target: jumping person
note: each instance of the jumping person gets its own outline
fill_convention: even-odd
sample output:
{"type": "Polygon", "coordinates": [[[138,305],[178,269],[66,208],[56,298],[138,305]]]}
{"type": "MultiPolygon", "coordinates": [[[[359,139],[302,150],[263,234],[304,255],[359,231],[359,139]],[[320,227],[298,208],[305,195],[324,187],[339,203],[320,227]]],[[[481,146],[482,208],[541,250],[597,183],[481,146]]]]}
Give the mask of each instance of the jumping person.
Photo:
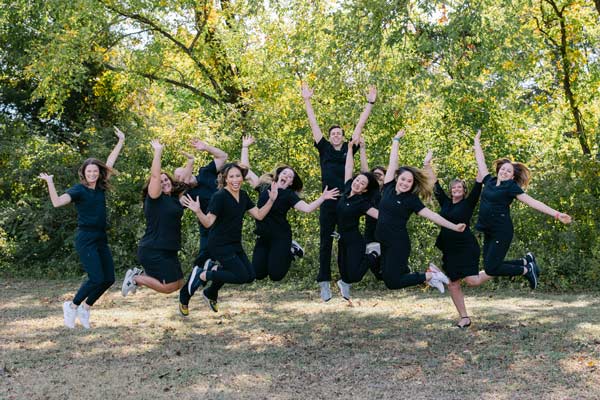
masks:
{"type": "MultiPolygon", "coordinates": [[[[326,187],[335,188],[342,191],[344,187],[344,168],[348,145],[344,140],[344,133],[340,125],[334,125],[329,128],[329,141],[325,139],[319,126],[311,102],[313,91],[304,83],[301,91],[314,141],[314,146],[318,149],[321,170],[322,190],[326,187]]],[[[331,279],[331,256],[334,232],[337,220],[336,211],[337,200],[329,200],[324,202],[320,208],[319,220],[320,230],[319,272],[317,278],[320,288],[321,300],[328,301],[331,297],[330,283],[331,279]]],[[[367,103],[353,132],[352,139],[358,139],[375,103],[377,92],[375,87],[370,87],[367,97],[367,103]]]]}
{"type": "MultiPolygon", "coordinates": [[[[192,187],[187,193],[193,198],[198,198],[200,202],[200,206],[203,212],[207,213],[210,200],[212,196],[217,190],[217,181],[218,173],[221,169],[227,160],[228,154],[220,149],[209,145],[198,139],[192,140],[192,146],[199,151],[205,151],[212,155],[213,160],[199,170],[196,176],[191,176],[184,182],[192,187]]],[[[194,261],[194,265],[204,265],[209,258],[208,251],[208,234],[209,230],[198,221],[200,236],[200,246],[198,255],[194,261]]],[[[179,299],[179,309],[182,315],[186,316],[190,313],[188,307],[190,299],[193,294],[189,293],[188,288],[189,278],[185,285],[181,287],[179,299]]],[[[215,297],[219,290],[215,290],[215,295],[207,294],[211,289],[210,287],[203,291],[203,297],[216,309],[217,298],[215,297]]],[[[182,175],[186,177],[186,171],[189,171],[189,161],[184,170],[182,175]]]]}
{"type": "Polygon", "coordinates": [[[115,126],[115,133],[119,140],[105,163],[93,158],[89,158],[83,162],[78,172],[80,182],[69,189],[59,197],[53,182],[53,176],[42,172],[39,177],[47,182],[51,202],[54,207],[60,207],[74,202],[78,216],[78,225],[75,241],[75,247],[85,270],[89,277],[81,286],[72,301],[63,302],[63,313],[65,326],[71,329],[75,327],[77,317],[84,328],[89,329],[90,325],[89,321],[91,308],[98,299],[115,282],[115,275],[113,259],[107,241],[107,217],[105,191],[109,189],[108,183],[113,171],[113,167],[123,146],[125,135],[115,126]]]}
{"type": "MultiPolygon", "coordinates": [[[[439,182],[431,165],[433,152],[429,151],[424,161],[424,168],[435,181],[434,194],[440,206],[440,215],[453,223],[463,223],[467,226],[463,232],[458,232],[442,227],[435,244],[442,252],[442,269],[449,278],[448,289],[453,302],[459,314],[460,319],[455,326],[461,328],[465,328],[471,325],[471,320],[467,312],[464,299],[464,295],[461,288],[462,279],[470,286],[478,286],[492,278],[483,271],[479,272],[480,247],[470,228],[470,222],[482,189],[481,176],[478,175],[470,192],[467,191],[467,183],[461,179],[455,179],[450,182],[450,197],[445,193],[439,182]]],[[[430,264],[432,270],[436,270],[435,265],[430,264]]]]}
{"type": "MultiPolygon", "coordinates": [[[[380,189],[376,179],[370,172],[362,172],[353,176],[354,163],[353,154],[353,146],[349,146],[346,159],[344,176],[345,180],[345,186],[344,191],[336,206],[337,222],[340,236],[338,243],[338,265],[341,278],[337,283],[343,298],[350,301],[350,291],[352,283],[360,282],[368,270],[374,268],[380,255],[380,247],[378,243],[371,243],[367,245],[359,229],[359,220],[362,215],[367,215],[376,219],[378,215],[378,210],[372,206],[371,197],[380,189]]],[[[354,139],[350,144],[355,144],[359,139],[354,139]]]]}
{"type": "Polygon", "coordinates": [[[567,224],[572,220],[569,215],[558,211],[524,193],[523,188],[527,188],[530,178],[530,171],[524,164],[504,158],[495,161],[494,165],[497,177],[493,177],[488,170],[480,141],[481,132],[477,131],[474,141],[475,154],[478,166],[479,175],[483,177],[484,187],[481,196],[481,201],[476,229],[484,234],[483,259],[485,271],[489,276],[523,276],[528,280],[530,288],[534,289],[538,286],[539,268],[532,253],[527,253],[523,258],[515,260],[504,260],[510,246],[514,231],[510,211],[510,205],[515,198],[528,206],[553,217],[562,223],[567,224]]]}
{"type": "MultiPolygon", "coordinates": [[[[287,218],[288,211],[292,208],[302,212],[309,213],[317,209],[324,201],[337,199],[339,193],[338,188],[329,190],[326,186],[319,198],[308,204],[298,196],[303,188],[303,182],[295,170],[291,166],[284,165],[279,167],[271,174],[264,175],[259,179],[250,169],[247,176],[249,181],[259,193],[259,198],[257,202],[257,207],[262,207],[268,200],[270,195],[268,189],[275,181],[278,193],[277,198],[272,206],[270,211],[264,219],[256,221],[255,233],[257,237],[253,251],[252,264],[256,273],[256,279],[261,280],[268,277],[273,281],[279,281],[283,279],[289,270],[295,254],[301,251],[298,244],[292,241],[292,230],[287,218]]],[[[255,140],[250,135],[243,138],[242,163],[249,167],[249,159],[248,148],[255,140]]]]}
{"type": "Polygon", "coordinates": [[[255,278],[254,270],[244,251],[241,243],[243,218],[246,211],[257,220],[262,220],[269,212],[278,195],[277,187],[275,181],[271,186],[267,202],[260,208],[256,207],[245,191],[241,189],[247,170],[236,163],[227,163],[219,174],[219,189],[212,197],[206,214],[201,210],[198,198],[193,199],[187,194],[183,199],[183,204],[194,212],[200,221],[206,228],[210,228],[208,240],[208,249],[211,259],[216,260],[219,264],[209,269],[206,263],[204,267],[195,266],[189,279],[188,288],[189,293],[194,293],[200,286],[204,286],[207,281],[240,284],[252,282],[255,278]]]}
{"type": "Polygon", "coordinates": [[[182,195],[186,187],[161,170],[161,158],[164,147],[158,140],[152,140],[153,155],[150,178],[143,188],[144,206],[144,213],[146,221],[146,230],[138,245],[137,257],[139,262],[143,267],[143,271],[137,268],[128,270],[122,285],[122,292],[123,296],[135,291],[137,287],[146,286],[160,293],[168,294],[179,290],[184,284],[183,275],[178,257],[178,252],[181,248],[181,224],[184,208],[182,204],[182,195]]]}
{"type": "MultiPolygon", "coordinates": [[[[379,187],[377,191],[374,192],[371,198],[372,206],[377,209],[380,201],[383,188],[386,171],[385,167],[381,166],[376,166],[369,170],[367,155],[366,154],[366,146],[362,137],[361,136],[360,147],[360,156],[361,172],[370,172],[376,179],[379,187]]],[[[375,236],[375,232],[377,221],[378,220],[368,215],[365,215],[364,234],[364,239],[367,244],[372,243],[377,243],[375,236]]],[[[378,262],[371,266],[371,271],[377,280],[382,280],[381,269],[380,263],[378,262]]]]}
{"type": "Polygon", "coordinates": [[[413,167],[405,166],[398,168],[398,152],[400,139],[405,135],[404,130],[400,130],[394,137],[392,143],[388,168],[384,180],[384,186],[381,200],[379,204],[379,215],[375,235],[381,246],[382,277],[385,284],[389,289],[398,289],[421,284],[426,282],[444,293],[444,284],[449,282],[448,278],[440,270],[428,271],[424,273],[410,272],[408,265],[408,260],[411,248],[410,241],[406,225],[411,214],[415,213],[430,220],[438,225],[461,233],[466,227],[464,223],[454,224],[424,206],[419,196],[428,200],[432,194],[432,183],[426,172],[413,167]]]}

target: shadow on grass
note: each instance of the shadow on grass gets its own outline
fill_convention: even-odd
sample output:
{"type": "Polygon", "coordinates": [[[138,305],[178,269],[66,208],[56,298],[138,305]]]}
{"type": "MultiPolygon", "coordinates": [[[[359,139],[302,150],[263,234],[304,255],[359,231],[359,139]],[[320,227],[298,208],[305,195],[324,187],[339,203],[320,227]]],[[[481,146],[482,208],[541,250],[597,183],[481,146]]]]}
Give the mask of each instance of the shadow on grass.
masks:
{"type": "Polygon", "coordinates": [[[64,283],[49,283],[38,288],[48,302],[36,301],[18,283],[2,287],[0,313],[3,369],[1,398],[132,398],[251,398],[307,399],[356,398],[471,398],[475,399],[534,398],[597,398],[598,371],[588,364],[598,359],[600,314],[600,300],[583,296],[557,296],[525,292],[492,294],[467,290],[467,301],[474,312],[474,327],[469,330],[452,329],[455,313],[448,297],[416,290],[356,292],[355,307],[351,308],[337,298],[327,304],[317,303],[313,293],[263,290],[256,284],[239,291],[230,288],[222,292],[220,314],[211,313],[197,296],[190,305],[191,315],[186,320],[176,313],[176,295],[162,296],[149,291],[124,299],[113,289],[93,312],[95,327],[91,331],[63,329],[59,301],[69,295],[64,283]]]}

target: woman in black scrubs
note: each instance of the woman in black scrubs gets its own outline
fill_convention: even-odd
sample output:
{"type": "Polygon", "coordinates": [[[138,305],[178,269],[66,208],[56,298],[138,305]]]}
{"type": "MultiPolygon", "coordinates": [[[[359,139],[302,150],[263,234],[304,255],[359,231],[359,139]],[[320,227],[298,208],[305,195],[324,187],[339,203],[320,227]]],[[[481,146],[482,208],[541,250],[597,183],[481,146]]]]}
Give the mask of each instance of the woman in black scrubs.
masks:
{"type": "Polygon", "coordinates": [[[207,281],[240,284],[252,282],[255,278],[254,270],[244,251],[241,243],[243,218],[246,211],[257,220],[262,220],[269,212],[278,195],[277,187],[275,181],[271,186],[267,202],[260,208],[256,207],[245,191],[240,188],[248,171],[235,163],[227,163],[219,174],[219,190],[212,196],[207,213],[202,212],[198,199],[193,199],[189,196],[183,197],[183,204],[194,212],[205,227],[210,228],[208,242],[208,251],[212,260],[216,260],[219,264],[208,270],[195,265],[190,277],[188,291],[193,294],[200,286],[205,286],[207,281]]]}
{"type": "Polygon", "coordinates": [[[89,278],[83,283],[72,301],[63,302],[64,325],[71,329],[74,328],[77,317],[84,328],[89,329],[90,309],[98,299],[115,281],[114,263],[107,242],[106,230],[107,226],[107,218],[105,192],[109,187],[108,182],[113,171],[113,167],[124,143],[124,134],[115,126],[115,132],[118,138],[118,142],[105,163],[93,158],[86,159],[78,171],[80,182],[59,197],[53,182],[53,175],[42,173],[38,176],[47,182],[50,198],[54,207],[60,207],[73,202],[77,210],[78,218],[78,225],[75,242],[75,247],[85,270],[89,278]]]}
{"type": "Polygon", "coordinates": [[[374,268],[380,255],[380,249],[377,243],[371,243],[368,247],[359,229],[359,220],[362,215],[367,215],[376,219],[379,211],[373,207],[371,199],[379,188],[376,178],[370,172],[361,172],[353,177],[354,161],[352,148],[359,143],[357,139],[353,139],[348,147],[344,173],[345,182],[344,191],[336,206],[337,223],[340,235],[338,243],[338,266],[341,278],[337,283],[343,298],[350,301],[350,291],[352,283],[360,282],[368,270],[374,268]]]}
{"type": "Polygon", "coordinates": [[[384,186],[381,200],[379,204],[379,215],[375,235],[381,246],[381,256],[382,274],[385,285],[390,289],[399,289],[427,282],[431,286],[436,288],[444,293],[444,284],[449,282],[448,278],[439,270],[428,271],[424,273],[411,272],[408,266],[408,260],[411,248],[408,232],[406,226],[409,218],[413,212],[439,225],[461,233],[466,227],[464,223],[454,224],[424,206],[419,197],[426,199],[430,198],[432,193],[432,185],[428,176],[425,172],[413,167],[405,166],[398,168],[398,152],[400,139],[405,135],[403,129],[393,137],[389,163],[384,181],[384,186]]]}
{"type": "MultiPolygon", "coordinates": [[[[458,232],[442,227],[435,244],[442,252],[442,268],[450,280],[448,287],[451,297],[458,311],[460,318],[456,326],[463,329],[471,325],[471,320],[466,310],[463,293],[461,289],[461,281],[463,280],[470,286],[478,286],[492,278],[483,271],[479,271],[480,246],[470,229],[470,222],[482,189],[481,177],[478,175],[472,189],[468,194],[466,182],[460,179],[455,179],[450,182],[450,197],[445,193],[436,177],[431,165],[432,153],[430,150],[427,155],[424,162],[424,168],[435,180],[434,195],[441,207],[440,215],[453,223],[463,223],[467,225],[463,232],[458,232]]],[[[434,265],[430,264],[431,270],[437,270],[434,265]]]]}
{"type": "MultiPolygon", "coordinates": [[[[311,203],[307,203],[298,196],[303,188],[303,182],[295,170],[291,166],[284,165],[279,167],[271,174],[264,175],[260,178],[250,169],[246,178],[259,194],[257,206],[262,207],[269,199],[269,188],[274,181],[278,191],[277,198],[267,216],[262,220],[256,220],[256,226],[255,233],[257,237],[253,253],[252,264],[256,273],[256,279],[261,280],[268,277],[273,281],[279,281],[283,279],[289,270],[294,256],[290,250],[295,247],[292,240],[292,231],[287,218],[288,211],[292,208],[307,213],[314,211],[325,201],[338,199],[339,191],[336,187],[330,190],[326,187],[320,197],[311,203]]],[[[249,146],[254,143],[254,137],[246,136],[243,141],[241,160],[244,165],[249,167],[249,146]]]]}
{"type": "Polygon", "coordinates": [[[178,257],[178,252],[181,248],[181,220],[183,215],[182,194],[185,189],[184,185],[176,182],[166,173],[161,171],[161,158],[164,147],[157,139],[151,142],[154,153],[151,169],[151,177],[143,189],[144,199],[144,212],[146,220],[146,231],[139,243],[137,255],[138,260],[143,267],[144,271],[137,269],[127,271],[122,287],[122,292],[124,296],[141,286],[146,286],[160,293],[168,294],[179,290],[184,284],[183,275],[178,257]]]}
{"type": "Polygon", "coordinates": [[[524,164],[505,159],[499,159],[494,162],[497,177],[493,177],[488,171],[480,141],[481,132],[477,131],[474,142],[475,154],[478,166],[479,175],[483,177],[484,187],[481,196],[481,201],[476,229],[484,233],[483,258],[485,272],[491,276],[524,276],[528,281],[531,289],[536,289],[538,282],[539,268],[532,253],[528,253],[524,258],[513,260],[504,260],[510,246],[513,236],[513,226],[510,214],[510,205],[515,198],[528,206],[553,217],[566,225],[571,222],[571,217],[552,208],[524,193],[523,189],[528,185],[530,178],[530,172],[524,164]]]}

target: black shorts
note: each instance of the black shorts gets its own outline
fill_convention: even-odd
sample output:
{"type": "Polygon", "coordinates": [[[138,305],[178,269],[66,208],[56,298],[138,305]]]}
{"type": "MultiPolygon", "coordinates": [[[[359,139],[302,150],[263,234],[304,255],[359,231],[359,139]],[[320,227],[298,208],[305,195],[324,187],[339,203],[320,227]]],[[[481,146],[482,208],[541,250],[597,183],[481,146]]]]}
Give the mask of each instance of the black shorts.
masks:
{"type": "Polygon", "coordinates": [[[183,275],[180,263],[177,255],[178,251],[174,250],[157,249],[145,247],[138,247],[137,257],[138,261],[143,267],[146,274],[166,284],[178,281],[178,280],[183,279],[183,275]]]}

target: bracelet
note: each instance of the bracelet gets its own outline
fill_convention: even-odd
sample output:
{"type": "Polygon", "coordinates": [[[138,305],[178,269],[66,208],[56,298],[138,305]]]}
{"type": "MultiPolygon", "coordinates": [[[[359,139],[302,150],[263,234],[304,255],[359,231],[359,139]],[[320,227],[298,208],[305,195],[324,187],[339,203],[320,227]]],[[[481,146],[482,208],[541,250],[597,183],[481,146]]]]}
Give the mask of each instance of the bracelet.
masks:
{"type": "Polygon", "coordinates": [[[397,138],[395,137],[391,140],[398,142],[400,142],[400,138],[397,138]]]}
{"type": "Polygon", "coordinates": [[[374,105],[375,103],[375,101],[371,102],[372,101],[368,101],[369,104],[374,105]]]}

